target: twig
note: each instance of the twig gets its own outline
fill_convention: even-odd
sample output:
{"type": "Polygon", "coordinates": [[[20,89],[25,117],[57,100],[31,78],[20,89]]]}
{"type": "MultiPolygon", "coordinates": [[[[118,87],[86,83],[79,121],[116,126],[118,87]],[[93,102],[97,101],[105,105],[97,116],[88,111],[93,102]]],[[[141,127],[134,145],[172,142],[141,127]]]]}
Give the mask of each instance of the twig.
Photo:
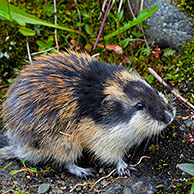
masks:
{"type": "Polygon", "coordinates": [[[114,179],[113,179],[110,181],[104,184],[103,187],[105,187],[110,184],[115,182],[116,181],[120,179],[127,179],[129,177],[125,176],[123,177],[117,177],[114,179]]]}
{"type": "Polygon", "coordinates": [[[79,183],[74,186],[70,191],[71,192],[75,190],[78,186],[81,186],[92,185],[89,191],[92,191],[93,190],[95,185],[104,179],[105,179],[111,176],[115,171],[115,169],[113,170],[106,176],[102,177],[95,182],[88,182],[81,184],[83,183],[79,183]]]}
{"type": "MultiPolygon", "coordinates": [[[[120,3],[119,6],[117,14],[117,20],[116,20],[118,32],[118,38],[120,47],[122,47],[121,39],[120,28],[120,21],[118,19],[118,15],[120,11],[120,7],[121,5],[120,3]]],[[[117,4],[115,3],[116,8],[117,8],[117,4]]],[[[120,0],[120,2],[121,4],[122,0],[120,0]]]]}
{"type": "Polygon", "coordinates": [[[137,163],[133,165],[129,165],[134,167],[137,166],[141,163],[142,159],[147,158],[145,159],[150,159],[150,157],[148,156],[142,156],[138,162],[139,163],[137,163]]]}
{"type": "Polygon", "coordinates": [[[52,47],[54,48],[49,48],[49,49],[37,52],[32,53],[31,56],[41,54],[45,52],[47,52],[56,48],[57,47],[52,47]]]}
{"type": "Polygon", "coordinates": [[[128,41],[140,41],[145,42],[145,40],[144,39],[140,39],[136,38],[138,39],[131,39],[128,41]]]}
{"type": "MultiPolygon", "coordinates": [[[[140,23],[141,28],[140,26],[142,32],[144,35],[144,39],[147,47],[149,47],[148,41],[147,41],[144,30],[142,25],[140,23]]],[[[140,10],[142,11],[143,9],[144,0],[141,0],[140,10]]]]}
{"type": "Polygon", "coordinates": [[[93,55],[92,54],[91,58],[94,58],[100,55],[100,53],[97,53],[93,55]]]}
{"type": "MultiPolygon", "coordinates": [[[[5,88],[9,86],[10,85],[6,84],[1,86],[0,85],[0,89],[3,88],[5,88]]],[[[97,54],[98,54],[98,53],[97,52],[97,54]]]]}
{"type": "Polygon", "coordinates": [[[93,184],[93,182],[86,182],[84,183],[79,183],[74,186],[70,191],[71,192],[75,190],[78,186],[85,186],[89,184],[93,184]]]}
{"type": "MultiPolygon", "coordinates": [[[[55,25],[57,25],[57,13],[56,4],[56,0],[53,0],[54,8],[55,21],[55,25]]],[[[59,52],[59,48],[57,36],[57,30],[55,27],[55,31],[54,34],[55,32],[55,37],[56,47],[59,52]]]]}
{"type": "Polygon", "coordinates": [[[194,105],[193,105],[190,103],[177,92],[172,88],[158,75],[152,68],[148,68],[149,72],[162,84],[172,93],[175,97],[187,107],[192,111],[194,111],[194,105]]]}
{"type": "MultiPolygon", "coordinates": [[[[144,37],[144,41],[145,41],[147,47],[149,47],[149,45],[145,35],[142,37],[144,37]]],[[[141,27],[140,27],[143,34],[145,34],[142,24],[141,27]]]]}
{"type": "Polygon", "coordinates": [[[112,0],[109,0],[109,3],[106,10],[105,15],[102,22],[100,30],[98,36],[96,40],[96,42],[93,49],[95,49],[101,34],[105,23],[106,18],[108,14],[109,9],[111,1],[112,0]]]}
{"type": "Polygon", "coordinates": [[[69,33],[65,38],[65,41],[69,46],[71,50],[74,46],[70,43],[69,43],[68,39],[70,35],[69,33]]]}
{"type": "Polygon", "coordinates": [[[130,0],[127,0],[129,9],[133,18],[135,17],[135,16],[130,3],[130,0]]]}
{"type": "Polygon", "coordinates": [[[120,12],[123,2],[123,0],[120,0],[118,11],[118,14],[120,12]]]}
{"type": "Polygon", "coordinates": [[[136,5],[134,13],[134,14],[136,17],[139,7],[140,0],[136,0],[136,5]]]}
{"type": "Polygon", "coordinates": [[[115,169],[113,170],[106,176],[102,177],[95,182],[94,183],[91,187],[89,191],[92,191],[95,185],[104,179],[105,179],[111,176],[116,170],[115,169]]]}
{"type": "Polygon", "coordinates": [[[141,12],[143,10],[144,0],[141,0],[140,8],[141,12]]]}
{"type": "MultiPolygon", "coordinates": [[[[104,28],[102,31],[103,43],[105,50],[104,48],[105,53],[104,51],[105,55],[103,56],[105,57],[105,61],[108,62],[107,55],[106,46],[104,38],[104,28]]],[[[102,6],[101,1],[102,0],[99,0],[100,14],[99,18],[97,19],[101,19],[100,18],[103,13],[103,9],[104,9],[105,5],[105,4],[107,0],[104,0],[103,6],[104,6],[103,8],[102,6]]],[[[92,43],[93,45],[93,42],[92,43]]]]}
{"type": "MultiPolygon", "coordinates": [[[[76,4],[76,8],[78,13],[79,23],[81,24],[82,20],[81,22],[81,16],[80,11],[77,5],[78,5],[77,2],[77,0],[74,0],[75,4],[76,4]]],[[[77,48],[79,44],[79,40],[80,36],[78,36],[76,43],[76,48],[77,48]]],[[[79,31],[81,31],[81,26],[79,27],[79,31]]]]}
{"type": "Polygon", "coordinates": [[[31,65],[33,65],[31,56],[30,51],[29,43],[28,40],[28,36],[26,36],[26,40],[27,50],[29,60],[31,65]]]}
{"type": "Polygon", "coordinates": [[[101,7],[101,3],[100,0],[99,0],[99,4],[101,8],[100,16],[99,14],[98,20],[99,19],[100,19],[102,15],[105,8],[105,7],[107,0],[104,0],[102,7],[101,7]]]}

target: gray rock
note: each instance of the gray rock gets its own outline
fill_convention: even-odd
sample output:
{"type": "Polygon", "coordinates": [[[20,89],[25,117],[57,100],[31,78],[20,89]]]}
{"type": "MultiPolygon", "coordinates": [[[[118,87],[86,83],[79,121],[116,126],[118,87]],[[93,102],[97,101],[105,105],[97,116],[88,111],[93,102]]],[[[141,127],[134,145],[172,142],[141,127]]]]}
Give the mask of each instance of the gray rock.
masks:
{"type": "Polygon", "coordinates": [[[113,187],[104,192],[100,193],[103,194],[125,194],[124,188],[121,186],[113,186],[113,187]]]}
{"type": "MultiPolygon", "coordinates": [[[[194,33],[192,29],[194,28],[192,21],[186,16],[184,12],[180,11],[175,5],[169,4],[170,0],[145,0],[144,3],[144,9],[149,8],[155,5],[159,5],[160,7],[152,16],[144,22],[150,26],[146,29],[146,36],[149,42],[153,42],[162,48],[171,48],[176,49],[178,50],[182,48],[183,44],[192,39],[192,37],[194,33]]],[[[132,0],[132,4],[134,8],[136,0],[132,0]]]]}
{"type": "Polygon", "coordinates": [[[144,194],[154,194],[154,190],[153,192],[154,188],[153,185],[151,183],[139,180],[140,181],[138,181],[132,185],[130,189],[131,191],[131,193],[136,194],[141,194],[139,193],[144,194]]]}
{"type": "Polygon", "coordinates": [[[40,185],[38,189],[38,193],[45,193],[49,191],[51,184],[47,183],[44,183],[40,185]]]}

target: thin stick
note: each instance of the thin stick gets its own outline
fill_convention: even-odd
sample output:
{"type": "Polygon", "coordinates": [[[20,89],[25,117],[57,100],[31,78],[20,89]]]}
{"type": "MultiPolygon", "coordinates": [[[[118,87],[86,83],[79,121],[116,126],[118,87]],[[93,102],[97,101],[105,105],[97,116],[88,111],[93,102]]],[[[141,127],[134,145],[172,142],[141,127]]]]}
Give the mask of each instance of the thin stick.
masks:
{"type": "Polygon", "coordinates": [[[29,60],[31,65],[33,65],[31,56],[30,51],[29,43],[28,40],[28,36],[26,36],[26,43],[28,56],[29,60]]]}
{"type": "MultiPolygon", "coordinates": [[[[144,0],[141,0],[140,10],[142,11],[143,9],[144,0]]],[[[147,47],[149,47],[149,45],[145,35],[144,35],[144,39],[147,47]]],[[[143,34],[146,34],[145,33],[142,25],[140,24],[141,27],[140,27],[143,34]]]]}
{"type": "Polygon", "coordinates": [[[47,52],[56,48],[57,47],[52,47],[54,48],[50,48],[46,50],[32,53],[31,56],[41,54],[45,52],[47,52]]]}
{"type": "Polygon", "coordinates": [[[133,18],[135,17],[135,16],[130,3],[130,0],[127,0],[129,9],[133,18]]]}
{"type": "Polygon", "coordinates": [[[9,86],[7,83],[6,85],[4,85],[0,86],[0,90],[2,88],[5,88],[9,86]]]}
{"type": "Polygon", "coordinates": [[[104,184],[103,187],[105,187],[110,184],[115,182],[116,181],[120,179],[127,179],[129,177],[125,176],[123,177],[117,177],[114,179],[113,179],[110,181],[104,184]]]}
{"type": "Polygon", "coordinates": [[[140,8],[141,12],[143,10],[144,0],[141,0],[140,8]]]}
{"type": "Polygon", "coordinates": [[[102,13],[104,11],[107,0],[105,0],[102,6],[102,13]]]}
{"type": "Polygon", "coordinates": [[[140,39],[136,38],[138,39],[131,39],[128,41],[140,41],[145,42],[145,40],[144,39],[140,39]]]}
{"type": "Polygon", "coordinates": [[[194,112],[194,105],[193,105],[190,103],[178,93],[165,82],[152,68],[148,68],[149,72],[162,84],[172,93],[175,97],[187,107],[192,111],[194,112]]]}
{"type": "Polygon", "coordinates": [[[92,54],[91,58],[94,58],[100,55],[100,53],[97,53],[93,55],[92,54]]]}
{"type": "MultiPolygon", "coordinates": [[[[79,21],[80,25],[82,21],[81,20],[81,16],[80,11],[77,5],[78,5],[77,0],[74,0],[78,14],[79,21]]],[[[76,49],[78,47],[79,43],[80,36],[78,36],[76,45],[76,49]]],[[[81,31],[81,25],[79,28],[79,31],[81,31]]]]}
{"type": "Polygon", "coordinates": [[[75,190],[78,186],[85,186],[90,184],[91,185],[92,185],[89,191],[91,191],[95,188],[93,187],[102,180],[107,178],[111,176],[115,171],[115,168],[114,170],[110,172],[107,176],[102,177],[95,182],[88,182],[81,184],[83,183],[79,183],[74,186],[70,191],[71,192],[75,190]]]}
{"type": "MultiPolygon", "coordinates": [[[[145,35],[142,37],[144,37],[144,41],[145,41],[147,47],[149,47],[149,45],[145,35]]],[[[142,33],[145,33],[142,25],[141,24],[141,29],[142,33]]]]}
{"type": "Polygon", "coordinates": [[[74,186],[70,191],[71,192],[75,190],[78,186],[85,186],[89,184],[93,184],[93,182],[86,182],[84,183],[79,183],[74,186]]]}
{"type": "Polygon", "coordinates": [[[95,49],[101,34],[105,23],[106,18],[108,14],[110,5],[111,4],[111,0],[109,0],[109,2],[106,10],[105,15],[103,19],[99,33],[97,37],[96,42],[93,49],[95,49]]]}
{"type": "MultiPolygon", "coordinates": [[[[54,6],[54,10],[55,20],[55,25],[57,25],[57,13],[56,4],[56,0],[53,1],[54,6]]],[[[56,47],[59,52],[59,48],[57,36],[57,30],[55,27],[55,31],[54,34],[55,32],[55,37],[56,47]]]]}
{"type": "Polygon", "coordinates": [[[137,166],[141,163],[142,159],[147,158],[145,159],[150,159],[150,157],[148,156],[142,156],[138,162],[138,163],[133,166],[137,166]]]}
{"type": "Polygon", "coordinates": [[[105,179],[111,176],[116,170],[115,169],[113,170],[106,176],[102,177],[95,182],[94,183],[91,187],[89,191],[92,191],[95,185],[104,179],[105,179]]]}
{"type": "Polygon", "coordinates": [[[136,5],[134,13],[134,14],[136,17],[139,7],[140,0],[136,0],[136,5]]]}
{"type": "Polygon", "coordinates": [[[120,0],[118,11],[118,14],[121,10],[122,4],[123,4],[123,0],[120,0]]]}

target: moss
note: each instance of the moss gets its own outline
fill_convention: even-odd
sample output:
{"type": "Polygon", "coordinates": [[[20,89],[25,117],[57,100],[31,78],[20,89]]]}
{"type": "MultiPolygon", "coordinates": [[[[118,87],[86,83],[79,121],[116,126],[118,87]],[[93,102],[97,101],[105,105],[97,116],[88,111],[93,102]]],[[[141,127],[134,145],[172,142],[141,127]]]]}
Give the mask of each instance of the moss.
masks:
{"type": "MultiPolygon", "coordinates": [[[[107,55],[108,63],[113,63],[122,64],[128,68],[132,67],[138,70],[141,74],[141,75],[146,77],[150,75],[147,69],[149,66],[155,69],[159,74],[173,85],[176,85],[184,81],[192,79],[193,63],[193,57],[194,39],[185,45],[183,50],[178,53],[176,52],[171,56],[164,56],[165,49],[159,53],[159,58],[156,58],[152,52],[147,56],[143,54],[143,49],[146,45],[138,41],[132,42],[125,48],[122,56],[118,55],[111,51],[105,51],[101,48],[96,48],[95,52],[99,52],[101,55],[101,61],[105,60],[105,55],[107,55]],[[131,64],[128,64],[122,59],[127,56],[131,60],[131,64]]],[[[0,73],[1,77],[0,83],[6,83],[9,78],[15,76],[14,69],[15,68],[21,69],[28,59],[26,48],[26,39],[18,31],[16,26],[6,21],[2,21],[0,24],[0,29],[7,29],[0,32],[0,49],[4,55],[5,52],[10,56],[9,58],[3,57],[1,61],[0,73]]],[[[96,37],[103,18],[103,15],[100,20],[98,19],[100,12],[99,2],[92,0],[87,0],[86,3],[79,3],[76,6],[74,1],[66,3],[65,5],[63,1],[57,1],[57,8],[58,24],[70,28],[76,29],[87,34],[86,25],[91,28],[96,37]],[[82,22],[80,24],[77,8],[81,11],[82,22]]],[[[11,3],[29,13],[37,17],[50,22],[54,23],[53,2],[49,1],[39,0],[34,1],[26,0],[17,1],[13,0],[11,3]]],[[[50,47],[55,46],[54,35],[54,29],[43,26],[35,25],[27,25],[36,32],[35,36],[29,38],[30,49],[32,53],[37,51],[43,49],[36,41],[41,41],[50,47]]],[[[78,41],[78,35],[64,31],[58,29],[58,41],[60,45],[60,49],[69,48],[68,42],[72,40],[78,41]]],[[[116,17],[118,5],[115,3],[110,12],[104,28],[105,34],[108,34],[112,30],[117,29],[116,17]]],[[[128,31],[122,33],[121,40],[124,40],[127,36],[133,38],[132,32],[136,32],[134,38],[139,38],[141,37],[135,26],[128,31]]],[[[193,5],[192,1],[179,0],[179,7],[184,7],[188,9],[188,13],[192,16],[193,11],[189,8],[193,5]],[[186,7],[185,3],[188,3],[186,7]]],[[[120,26],[127,22],[131,17],[127,6],[123,7],[124,13],[120,26]]],[[[106,41],[106,44],[119,44],[118,37],[115,37],[110,40],[106,41]]],[[[83,50],[87,43],[80,36],[79,41],[80,48],[83,50]]],[[[152,47],[152,51],[156,48],[152,47]]],[[[95,40],[92,40],[93,45],[95,40]]],[[[88,50],[92,53],[92,50],[88,50]]]]}
{"type": "Polygon", "coordinates": [[[193,10],[194,5],[194,1],[188,0],[177,0],[178,5],[177,6],[179,9],[185,12],[186,12],[187,16],[191,17],[191,18],[194,23],[194,8],[193,10]]]}

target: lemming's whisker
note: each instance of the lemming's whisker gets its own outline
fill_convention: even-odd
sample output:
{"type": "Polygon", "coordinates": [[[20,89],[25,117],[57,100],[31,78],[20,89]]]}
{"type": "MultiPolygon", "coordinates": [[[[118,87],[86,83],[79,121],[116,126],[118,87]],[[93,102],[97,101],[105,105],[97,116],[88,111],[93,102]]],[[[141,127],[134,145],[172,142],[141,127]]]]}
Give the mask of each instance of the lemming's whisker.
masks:
{"type": "Polygon", "coordinates": [[[144,154],[146,150],[150,141],[150,135],[147,139],[144,149],[144,154]]]}

